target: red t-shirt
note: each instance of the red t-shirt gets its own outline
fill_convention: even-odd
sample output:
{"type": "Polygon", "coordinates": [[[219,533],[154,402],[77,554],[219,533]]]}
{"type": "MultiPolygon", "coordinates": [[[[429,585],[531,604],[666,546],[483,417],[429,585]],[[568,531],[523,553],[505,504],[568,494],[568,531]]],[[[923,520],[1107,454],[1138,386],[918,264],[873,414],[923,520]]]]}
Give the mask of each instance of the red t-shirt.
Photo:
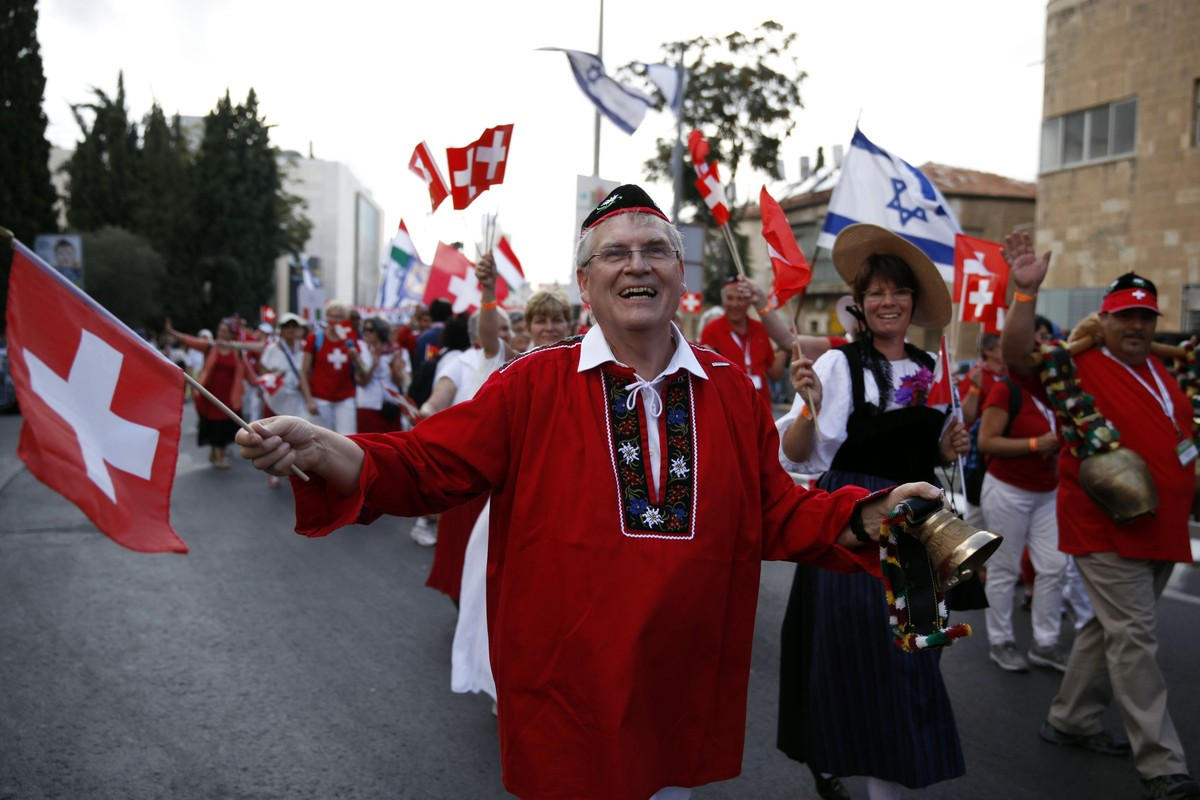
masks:
{"type": "MultiPolygon", "coordinates": [[[[1000,376],[995,372],[985,362],[979,362],[981,377],[981,385],[979,389],[979,404],[976,413],[977,418],[982,412],[983,404],[1000,376]]],[[[965,375],[959,382],[958,387],[960,400],[965,400],[969,392],[973,387],[969,375],[965,375]]]]}
{"type": "Polygon", "coordinates": [[[774,347],[764,325],[757,320],[747,319],[747,328],[745,334],[737,334],[731,327],[727,318],[722,316],[709,323],[702,331],[700,343],[714,350],[741,368],[751,377],[760,393],[770,406],[771,394],[766,372],[773,366],[775,355],[774,347]]]}
{"type": "Polygon", "coordinates": [[[311,392],[314,398],[332,401],[339,401],[355,397],[355,384],[353,378],[353,371],[348,347],[356,346],[356,339],[352,337],[347,340],[336,340],[325,334],[319,352],[315,352],[317,333],[309,333],[305,340],[304,351],[313,355],[311,372],[309,379],[311,392]]]}
{"type": "MultiPolygon", "coordinates": [[[[1088,497],[1079,482],[1080,459],[1071,454],[1065,443],[1060,455],[1058,508],[1059,544],[1061,551],[1074,555],[1096,552],[1116,552],[1121,558],[1167,560],[1187,563],[1192,560],[1188,521],[1195,482],[1195,463],[1182,465],[1174,449],[1181,439],[1176,428],[1187,438],[1193,436],[1192,405],[1155,356],[1134,370],[1148,386],[1158,388],[1150,369],[1151,363],[1173,407],[1174,425],[1158,399],[1130,373],[1127,367],[1096,348],[1073,358],[1081,387],[1095,398],[1096,408],[1120,433],[1120,444],[1137,453],[1147,464],[1160,502],[1157,511],[1119,526],[1088,497]]],[[[1035,376],[1019,382],[1045,402],[1046,390],[1035,376]]]]}
{"type": "MultiPolygon", "coordinates": [[[[1058,478],[1058,454],[1056,450],[1043,453],[1029,453],[1025,455],[1009,457],[989,456],[987,472],[1006,483],[1028,491],[1041,492],[1053,491],[1056,487],[1058,478]]],[[[1050,422],[1038,407],[1030,393],[1024,389],[1019,389],[1021,396],[1019,409],[1011,424],[1008,437],[1018,439],[1036,438],[1051,430],[1050,422]]],[[[997,407],[1007,415],[1010,401],[1010,387],[1005,381],[996,381],[984,401],[982,409],[997,407]]]]}

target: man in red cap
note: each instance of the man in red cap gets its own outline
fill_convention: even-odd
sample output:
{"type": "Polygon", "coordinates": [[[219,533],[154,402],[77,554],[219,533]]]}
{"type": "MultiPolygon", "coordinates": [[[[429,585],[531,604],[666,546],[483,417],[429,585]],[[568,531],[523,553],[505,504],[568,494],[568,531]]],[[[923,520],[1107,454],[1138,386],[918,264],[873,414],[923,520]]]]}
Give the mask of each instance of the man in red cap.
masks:
{"type": "MultiPolygon", "coordinates": [[[[1080,459],[1065,445],[1060,456],[1058,502],[1059,548],[1074,557],[1096,615],[1078,631],[1062,683],[1040,733],[1044,740],[1109,755],[1132,755],[1150,797],[1174,800],[1200,798],[1200,785],[1189,776],[1182,745],[1167,709],[1167,687],[1156,660],[1155,606],[1176,562],[1192,561],[1187,521],[1194,487],[1196,450],[1190,402],[1150,349],[1159,314],[1154,283],[1131,272],[1112,281],[1102,302],[1098,324],[1102,344],[1072,358],[1081,389],[1094,397],[1096,410],[1118,430],[1121,444],[1141,456],[1149,468],[1160,502],[1156,512],[1119,525],[1085,494],[1080,482],[1080,459]],[[1121,713],[1129,739],[1104,732],[1102,717],[1114,699],[1121,713]]],[[[1047,399],[1046,388],[1032,376],[1027,359],[1035,344],[1035,297],[1048,269],[1050,251],[1037,257],[1028,234],[1006,236],[1006,250],[1016,291],[1002,334],[1001,346],[1011,375],[1036,396],[1047,399]]]]}
{"type": "Polygon", "coordinates": [[[689,797],[689,787],[732,778],[740,772],[753,624],[762,559],[809,561],[836,570],[879,569],[878,548],[858,546],[876,537],[885,512],[907,497],[938,497],[930,484],[909,484],[875,496],[853,487],[832,494],[796,487],[778,464],[779,443],[770,412],[745,374],[727,359],[688,343],[672,321],[684,292],[682,236],[642,189],[627,184],[615,190],[586,218],[576,252],[577,284],[596,321],[588,333],[520,355],[492,376],[471,400],[433,416],[406,433],[343,437],[295,418],[276,417],[239,436],[243,456],[278,475],[295,465],[314,476],[310,484],[295,481],[298,531],[315,537],[386,513],[409,516],[444,510],[483,492],[491,492],[487,601],[491,661],[496,684],[504,786],[522,799],[629,800],[689,797]]]}
{"type": "MultiPolygon", "coordinates": [[[[750,318],[747,312],[753,302],[762,304],[757,309],[762,316],[775,313],[766,308],[767,300],[765,292],[748,280],[734,276],[726,281],[721,293],[722,303],[725,313],[706,325],[701,333],[700,343],[711,348],[744,370],[766,402],[771,405],[770,380],[778,380],[783,374],[784,362],[776,357],[775,346],[764,322],[750,318]]],[[[784,334],[790,347],[790,336],[785,329],[784,334]]]]}

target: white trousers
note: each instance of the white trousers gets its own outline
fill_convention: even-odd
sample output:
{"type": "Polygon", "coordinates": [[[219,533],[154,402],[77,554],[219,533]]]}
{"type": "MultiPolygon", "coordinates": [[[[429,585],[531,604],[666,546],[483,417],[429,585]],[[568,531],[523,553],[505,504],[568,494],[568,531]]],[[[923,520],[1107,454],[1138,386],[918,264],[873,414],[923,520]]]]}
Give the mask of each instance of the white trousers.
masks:
{"type": "Polygon", "coordinates": [[[314,422],[320,426],[338,433],[349,435],[357,433],[356,399],[352,397],[339,401],[334,401],[315,398],[315,402],[317,406],[317,414],[314,422]]]}
{"type": "Polygon", "coordinates": [[[1004,536],[1003,544],[988,562],[985,590],[989,606],[985,613],[989,643],[995,645],[1014,641],[1012,618],[1014,590],[1019,577],[1022,550],[1027,546],[1036,574],[1032,606],[1033,638],[1037,645],[1044,647],[1057,644],[1061,625],[1062,597],[1068,558],[1058,550],[1058,530],[1056,516],[1056,491],[1033,492],[1005,483],[988,472],[984,480],[981,495],[981,505],[987,529],[1004,536]]]}

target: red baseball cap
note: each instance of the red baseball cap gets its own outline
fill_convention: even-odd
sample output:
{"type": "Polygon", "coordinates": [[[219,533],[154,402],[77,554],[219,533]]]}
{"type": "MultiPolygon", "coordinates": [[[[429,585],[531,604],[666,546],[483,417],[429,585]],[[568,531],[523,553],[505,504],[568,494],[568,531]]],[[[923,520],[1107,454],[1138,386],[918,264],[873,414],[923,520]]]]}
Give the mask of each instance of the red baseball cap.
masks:
{"type": "Polygon", "coordinates": [[[1155,285],[1147,279],[1131,272],[1119,277],[1110,284],[1101,304],[1101,312],[1109,313],[1138,308],[1150,310],[1161,316],[1157,301],[1157,291],[1155,285]]]}

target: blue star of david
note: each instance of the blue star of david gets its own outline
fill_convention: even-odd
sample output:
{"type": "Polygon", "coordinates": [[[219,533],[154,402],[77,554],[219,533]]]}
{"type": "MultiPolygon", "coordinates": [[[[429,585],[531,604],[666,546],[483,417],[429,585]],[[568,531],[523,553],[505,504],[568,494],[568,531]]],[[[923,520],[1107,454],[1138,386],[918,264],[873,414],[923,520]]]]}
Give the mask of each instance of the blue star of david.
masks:
{"type": "Polygon", "coordinates": [[[900,224],[904,226],[911,218],[915,217],[924,222],[928,222],[925,210],[919,207],[910,209],[904,207],[901,201],[901,197],[906,188],[906,182],[894,177],[891,181],[895,194],[891,201],[885,207],[896,210],[900,215],[900,224]]]}
{"type": "Polygon", "coordinates": [[[594,64],[588,67],[586,75],[589,83],[594,83],[600,79],[603,75],[603,70],[597,65],[594,64]]]}

